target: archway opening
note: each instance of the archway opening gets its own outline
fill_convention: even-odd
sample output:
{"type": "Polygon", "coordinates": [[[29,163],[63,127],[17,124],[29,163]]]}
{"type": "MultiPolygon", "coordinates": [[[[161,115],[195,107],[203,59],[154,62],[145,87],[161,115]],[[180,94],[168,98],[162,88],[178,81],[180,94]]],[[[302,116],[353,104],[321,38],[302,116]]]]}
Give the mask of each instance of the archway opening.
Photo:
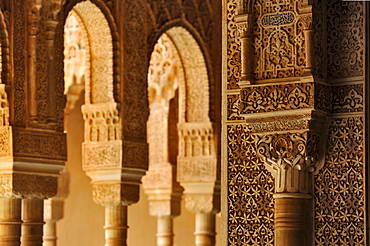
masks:
{"type": "MultiPolygon", "coordinates": [[[[154,234],[157,235],[157,245],[187,245],[194,244],[196,231],[196,215],[187,209],[182,187],[178,181],[179,172],[177,163],[180,156],[187,152],[186,148],[190,149],[202,160],[209,158],[204,155],[213,151],[205,150],[211,148],[209,143],[205,144],[207,136],[202,136],[203,132],[207,132],[207,127],[211,127],[209,115],[209,80],[205,61],[202,51],[194,37],[184,27],[172,27],[160,36],[152,51],[148,72],[148,94],[150,114],[147,124],[147,137],[149,145],[149,170],[143,180],[144,195],[138,205],[133,205],[132,210],[147,211],[152,217],[147,219],[151,225],[157,224],[156,229],[152,227],[147,233],[153,235],[150,239],[146,238],[141,238],[136,235],[137,228],[133,228],[129,233],[136,238],[132,245],[154,245],[154,234]],[[197,132],[192,136],[180,136],[179,131],[183,126],[192,133],[197,132]]],[[[203,202],[212,204],[212,199],[203,202]]]]}
{"type": "Polygon", "coordinates": [[[60,191],[55,199],[61,200],[65,199],[63,217],[58,224],[57,236],[58,244],[74,246],[83,245],[103,245],[105,240],[103,227],[105,215],[103,206],[99,205],[93,201],[91,180],[83,170],[83,142],[91,139],[90,132],[86,130],[86,122],[83,118],[82,106],[106,103],[114,103],[113,94],[113,50],[111,30],[103,13],[92,1],[81,1],[70,10],[64,24],[64,71],[65,93],[67,100],[64,115],[64,123],[67,136],[68,160],[66,164],[66,170],[60,180],[60,191]],[[89,221],[89,223],[80,223],[84,221],[89,221]]]}

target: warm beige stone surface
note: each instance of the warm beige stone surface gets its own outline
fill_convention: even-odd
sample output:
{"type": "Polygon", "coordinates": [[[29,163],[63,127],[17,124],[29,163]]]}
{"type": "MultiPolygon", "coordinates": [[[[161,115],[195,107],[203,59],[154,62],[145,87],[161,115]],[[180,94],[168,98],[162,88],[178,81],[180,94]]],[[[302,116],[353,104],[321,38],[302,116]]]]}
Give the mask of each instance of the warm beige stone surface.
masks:
{"type": "Polygon", "coordinates": [[[82,156],[83,126],[81,107],[83,99],[80,97],[76,104],[76,107],[71,111],[68,132],[68,158],[67,167],[70,174],[69,194],[67,199],[65,199],[64,212],[64,218],[58,222],[57,227],[58,244],[61,246],[80,246],[84,245],[95,246],[100,246],[104,245],[104,232],[103,228],[104,224],[104,207],[101,206],[95,203],[92,198],[92,187],[88,178],[82,169],[82,156]]]}

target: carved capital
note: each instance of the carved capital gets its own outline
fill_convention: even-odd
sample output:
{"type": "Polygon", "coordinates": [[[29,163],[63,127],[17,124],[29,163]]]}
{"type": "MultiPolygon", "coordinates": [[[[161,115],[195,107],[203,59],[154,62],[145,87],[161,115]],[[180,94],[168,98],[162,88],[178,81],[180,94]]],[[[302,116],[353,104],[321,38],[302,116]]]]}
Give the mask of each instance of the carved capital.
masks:
{"type": "Polygon", "coordinates": [[[250,14],[242,14],[244,15],[239,15],[235,16],[235,18],[237,29],[241,36],[241,37],[245,37],[252,33],[253,26],[252,21],[252,15],[250,14]]]}
{"type": "Polygon", "coordinates": [[[324,138],[317,133],[308,131],[300,131],[302,132],[262,135],[257,135],[257,154],[263,161],[267,169],[271,172],[275,179],[275,193],[309,193],[311,190],[311,184],[312,174],[318,171],[322,166],[324,162],[324,138]]]}
{"type": "Polygon", "coordinates": [[[93,200],[98,204],[104,206],[123,206],[121,205],[127,206],[132,204],[138,202],[139,198],[139,185],[132,184],[116,183],[107,183],[103,184],[93,184],[93,200]]]}
{"type": "Polygon", "coordinates": [[[187,194],[183,197],[185,197],[185,206],[187,210],[191,212],[196,214],[201,213],[207,213],[218,212],[219,208],[219,198],[218,196],[214,196],[214,194],[187,194]]]}
{"type": "Polygon", "coordinates": [[[313,23],[312,13],[308,13],[310,14],[299,15],[301,16],[299,18],[303,25],[304,30],[312,30],[312,21],[313,23]]]}
{"type": "Polygon", "coordinates": [[[206,181],[211,182],[215,182],[216,180],[217,161],[215,141],[215,136],[214,136],[212,123],[208,122],[195,122],[191,123],[186,123],[178,124],[179,136],[179,150],[180,152],[178,156],[178,178],[179,182],[202,182],[206,181]]]}

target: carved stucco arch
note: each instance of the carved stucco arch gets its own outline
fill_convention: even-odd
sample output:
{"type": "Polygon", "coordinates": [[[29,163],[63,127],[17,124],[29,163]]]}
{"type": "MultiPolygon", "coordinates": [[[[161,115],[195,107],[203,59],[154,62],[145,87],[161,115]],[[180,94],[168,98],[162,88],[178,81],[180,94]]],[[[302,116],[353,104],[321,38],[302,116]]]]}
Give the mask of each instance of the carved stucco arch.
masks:
{"type": "MultiPolygon", "coordinates": [[[[114,101],[119,102],[121,101],[121,96],[119,92],[119,58],[118,60],[119,52],[119,44],[117,27],[113,16],[108,8],[103,1],[97,0],[86,1],[84,0],[72,0],[61,6],[58,15],[58,23],[55,30],[54,43],[54,65],[56,89],[56,101],[64,101],[63,97],[64,89],[64,26],[69,14],[72,10],[78,13],[86,28],[88,29],[86,24],[88,20],[98,22],[100,28],[102,25],[108,37],[110,53],[110,60],[109,58],[110,67],[106,69],[106,74],[109,74],[109,80],[105,80],[110,82],[106,85],[110,90],[109,94],[105,93],[110,102],[114,101]],[[95,18],[85,18],[89,13],[90,9],[93,13],[95,18]],[[104,20],[101,22],[98,20],[104,20]]],[[[64,112],[63,109],[66,104],[61,104],[62,108],[57,108],[57,118],[62,120],[64,112]]],[[[93,34],[90,29],[90,33],[94,36],[96,41],[97,33],[93,34]]],[[[91,49],[93,49],[93,44],[91,44],[91,49]]],[[[93,37],[89,37],[91,40],[93,37]]],[[[94,47],[98,47],[96,44],[94,47]]]]}
{"type": "Polygon", "coordinates": [[[200,35],[189,23],[183,20],[176,20],[166,23],[157,33],[151,34],[149,50],[151,54],[155,44],[162,34],[166,34],[171,39],[179,54],[184,72],[184,79],[182,84],[180,79],[179,90],[180,105],[186,105],[186,107],[180,109],[180,122],[209,122],[213,117],[212,113],[214,101],[213,94],[212,77],[211,79],[212,69],[210,63],[209,55],[200,35]]]}
{"type": "Polygon", "coordinates": [[[113,89],[113,40],[108,22],[101,11],[96,5],[89,1],[77,3],[72,10],[78,14],[86,29],[90,45],[90,54],[91,58],[90,62],[91,66],[91,79],[89,84],[85,82],[85,104],[95,103],[110,102],[114,102],[113,89]]]}
{"type": "Polygon", "coordinates": [[[0,55],[1,61],[1,66],[0,70],[1,76],[1,83],[7,84],[10,82],[8,81],[10,68],[8,67],[10,66],[9,61],[9,40],[6,22],[5,21],[4,15],[2,11],[0,11],[0,39],[1,51],[0,55]]]}

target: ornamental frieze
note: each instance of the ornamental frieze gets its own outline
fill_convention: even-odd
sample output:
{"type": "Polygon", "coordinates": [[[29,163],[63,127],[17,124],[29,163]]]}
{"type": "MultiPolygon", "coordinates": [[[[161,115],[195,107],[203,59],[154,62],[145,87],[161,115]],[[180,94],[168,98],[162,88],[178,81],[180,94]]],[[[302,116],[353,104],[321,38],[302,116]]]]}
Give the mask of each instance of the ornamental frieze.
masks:
{"type": "Polygon", "coordinates": [[[310,108],[313,108],[314,104],[314,82],[307,82],[305,83],[290,83],[267,85],[255,85],[246,87],[241,90],[240,107],[240,115],[246,116],[245,115],[253,113],[260,113],[287,110],[310,108]]]}

